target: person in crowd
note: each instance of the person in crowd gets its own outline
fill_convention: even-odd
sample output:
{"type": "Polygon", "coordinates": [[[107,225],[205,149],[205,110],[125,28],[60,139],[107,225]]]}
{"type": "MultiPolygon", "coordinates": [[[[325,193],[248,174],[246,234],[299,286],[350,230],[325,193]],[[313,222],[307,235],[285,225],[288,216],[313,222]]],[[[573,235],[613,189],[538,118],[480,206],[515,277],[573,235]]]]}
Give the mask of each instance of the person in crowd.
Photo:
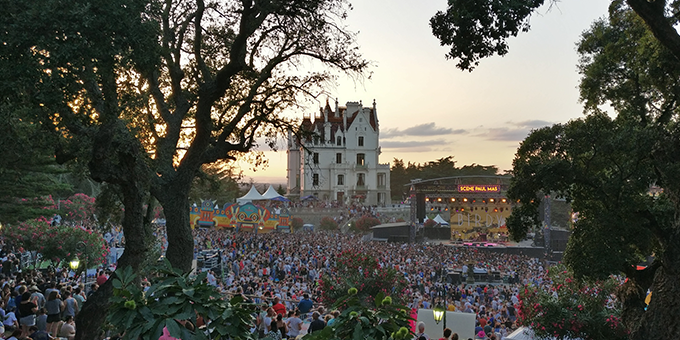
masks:
{"type": "Polygon", "coordinates": [[[47,329],[48,333],[54,336],[57,334],[57,326],[60,320],[60,316],[65,307],[63,302],[60,298],[60,293],[56,290],[52,290],[49,294],[46,304],[47,318],[47,329]]]}
{"type": "Polygon", "coordinates": [[[421,321],[417,323],[417,331],[414,339],[419,339],[423,338],[427,340],[430,340],[430,338],[425,332],[425,323],[421,321]]]}
{"type": "Polygon", "coordinates": [[[450,338],[452,334],[452,330],[448,328],[445,328],[443,332],[443,337],[439,338],[439,340],[450,340],[450,338]]]}
{"type": "Polygon", "coordinates": [[[49,334],[43,330],[39,330],[37,326],[31,326],[29,329],[30,336],[29,334],[28,338],[32,340],[51,340],[51,338],[49,334]]]}
{"type": "Polygon", "coordinates": [[[36,314],[38,310],[37,303],[36,305],[37,299],[31,299],[31,293],[27,291],[22,294],[22,300],[20,303],[19,307],[21,318],[19,319],[22,330],[22,337],[25,337],[29,335],[29,330],[31,326],[35,326],[36,322],[36,314]]]}
{"type": "Polygon", "coordinates": [[[66,338],[69,340],[73,340],[75,337],[76,332],[75,323],[73,317],[74,316],[66,316],[65,318],[64,316],[64,321],[59,323],[58,327],[58,331],[57,336],[66,338]]]}
{"type": "Polygon", "coordinates": [[[299,309],[294,311],[290,311],[287,320],[286,320],[288,332],[288,339],[295,339],[299,335],[302,328],[302,321],[300,318],[300,313],[299,309]]]}
{"type": "Polygon", "coordinates": [[[321,330],[326,326],[324,321],[322,320],[324,319],[320,319],[320,313],[316,311],[312,313],[312,322],[310,323],[309,330],[310,333],[321,330]]]}
{"type": "Polygon", "coordinates": [[[281,340],[282,338],[281,334],[278,328],[277,327],[277,322],[276,320],[272,320],[269,326],[269,331],[267,332],[265,337],[272,340],[281,340]]]}

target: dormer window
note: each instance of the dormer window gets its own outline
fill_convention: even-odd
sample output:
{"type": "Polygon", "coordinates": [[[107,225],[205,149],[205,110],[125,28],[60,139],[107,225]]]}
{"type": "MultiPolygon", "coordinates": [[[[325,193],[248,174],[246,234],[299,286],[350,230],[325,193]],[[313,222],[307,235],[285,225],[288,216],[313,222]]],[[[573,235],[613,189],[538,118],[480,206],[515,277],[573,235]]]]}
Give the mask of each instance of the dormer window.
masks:
{"type": "Polygon", "coordinates": [[[363,136],[359,136],[358,139],[358,146],[364,146],[364,138],[363,136]]]}

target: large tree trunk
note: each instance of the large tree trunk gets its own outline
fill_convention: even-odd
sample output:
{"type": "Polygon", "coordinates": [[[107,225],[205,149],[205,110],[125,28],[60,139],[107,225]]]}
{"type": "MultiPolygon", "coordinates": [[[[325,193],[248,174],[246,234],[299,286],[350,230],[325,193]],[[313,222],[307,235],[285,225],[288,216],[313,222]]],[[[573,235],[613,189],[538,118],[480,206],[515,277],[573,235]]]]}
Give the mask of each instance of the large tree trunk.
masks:
{"type": "MultiPolygon", "coordinates": [[[[135,272],[140,271],[140,267],[144,262],[150,249],[148,242],[152,231],[144,221],[144,212],[143,208],[145,191],[137,185],[132,184],[123,187],[124,202],[125,210],[123,222],[123,230],[125,237],[125,251],[116,264],[118,268],[124,268],[131,265],[135,272]]],[[[75,340],[87,340],[98,339],[110,305],[109,300],[113,293],[111,277],[107,282],[98,289],[86,302],[76,318],[77,330],[75,340]]],[[[150,205],[147,209],[153,209],[150,205]]]]}
{"type": "Polygon", "coordinates": [[[191,271],[194,247],[194,242],[190,224],[190,207],[188,197],[188,189],[184,190],[179,186],[172,185],[167,187],[175,189],[164,190],[162,197],[157,197],[163,209],[166,219],[166,224],[168,247],[166,251],[166,257],[173,267],[186,272],[191,271]]]}
{"type": "Polygon", "coordinates": [[[631,339],[638,340],[661,339],[675,339],[680,333],[680,238],[677,230],[674,235],[668,235],[666,244],[667,246],[664,252],[658,255],[655,261],[660,261],[661,266],[656,271],[653,284],[651,288],[652,294],[650,304],[639,321],[638,328],[632,328],[631,339]]]}

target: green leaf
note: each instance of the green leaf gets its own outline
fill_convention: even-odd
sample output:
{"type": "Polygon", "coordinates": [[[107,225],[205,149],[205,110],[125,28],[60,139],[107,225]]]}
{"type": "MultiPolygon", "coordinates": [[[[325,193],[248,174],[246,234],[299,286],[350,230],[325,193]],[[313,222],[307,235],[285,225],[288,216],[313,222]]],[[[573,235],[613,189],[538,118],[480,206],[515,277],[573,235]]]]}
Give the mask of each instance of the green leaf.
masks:
{"type": "Polygon", "coordinates": [[[165,319],[165,324],[171,336],[176,338],[180,338],[182,337],[182,333],[180,328],[184,328],[178,324],[178,322],[173,319],[165,319]]]}

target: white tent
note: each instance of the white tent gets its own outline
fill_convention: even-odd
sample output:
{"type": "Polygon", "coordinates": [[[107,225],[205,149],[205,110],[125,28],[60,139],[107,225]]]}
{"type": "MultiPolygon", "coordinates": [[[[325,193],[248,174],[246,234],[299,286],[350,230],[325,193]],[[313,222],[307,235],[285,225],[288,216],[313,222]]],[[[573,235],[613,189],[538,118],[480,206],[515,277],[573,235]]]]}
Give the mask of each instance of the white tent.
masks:
{"type": "MultiPolygon", "coordinates": [[[[538,339],[532,329],[528,327],[522,326],[504,338],[507,340],[533,340],[538,339]]],[[[569,340],[583,340],[580,338],[566,338],[569,340]]],[[[551,336],[546,339],[549,340],[553,340],[557,338],[551,336]]]]}
{"type": "Polygon", "coordinates": [[[239,204],[243,204],[251,202],[254,200],[263,200],[265,199],[257,190],[254,185],[253,185],[247,194],[239,198],[237,198],[237,203],[239,204]]]}
{"type": "Polygon", "coordinates": [[[263,198],[268,200],[282,196],[272,187],[274,186],[270,185],[266,192],[263,194],[262,195],[263,198]]]}
{"type": "Polygon", "coordinates": [[[449,224],[450,223],[445,220],[438,214],[434,219],[434,221],[441,225],[443,225],[448,226],[449,224]]]}
{"type": "Polygon", "coordinates": [[[529,328],[527,327],[522,326],[507,336],[506,335],[505,339],[510,340],[534,340],[535,338],[534,332],[529,328]]]}

